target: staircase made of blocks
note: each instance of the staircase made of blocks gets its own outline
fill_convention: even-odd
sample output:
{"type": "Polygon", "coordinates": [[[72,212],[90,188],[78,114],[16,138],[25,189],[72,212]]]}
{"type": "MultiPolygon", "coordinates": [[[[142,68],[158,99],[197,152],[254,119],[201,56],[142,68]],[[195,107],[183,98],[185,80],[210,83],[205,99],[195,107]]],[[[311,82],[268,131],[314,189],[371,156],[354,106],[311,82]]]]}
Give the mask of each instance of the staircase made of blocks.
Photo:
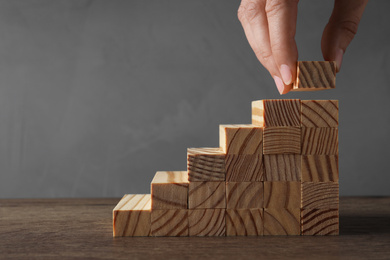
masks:
{"type": "MultiPolygon", "coordinates": [[[[272,99],[252,101],[252,124],[242,125],[220,125],[219,148],[187,148],[187,171],[158,171],[151,182],[151,194],[125,195],[113,210],[113,236],[252,236],[275,235],[339,235],[338,112],[338,100],[329,100],[272,99]]],[[[297,75],[303,88],[314,86],[318,89],[329,81],[320,66],[297,75]]]]}

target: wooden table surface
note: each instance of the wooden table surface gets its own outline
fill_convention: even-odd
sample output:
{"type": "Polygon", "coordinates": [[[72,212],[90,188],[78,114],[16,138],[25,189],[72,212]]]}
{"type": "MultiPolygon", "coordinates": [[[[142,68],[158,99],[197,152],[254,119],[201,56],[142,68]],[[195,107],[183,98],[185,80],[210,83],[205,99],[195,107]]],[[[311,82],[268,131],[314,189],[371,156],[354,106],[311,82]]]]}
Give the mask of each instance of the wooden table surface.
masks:
{"type": "Polygon", "coordinates": [[[300,259],[304,258],[315,259],[352,259],[390,259],[390,198],[376,197],[370,197],[352,198],[348,197],[340,199],[340,236],[322,237],[186,237],[179,238],[171,237],[138,237],[112,238],[112,209],[120,199],[12,199],[0,200],[0,259],[27,259],[58,258],[62,259],[79,258],[108,259],[119,258],[144,259],[157,258],[172,259],[193,258],[235,258],[300,259]]]}

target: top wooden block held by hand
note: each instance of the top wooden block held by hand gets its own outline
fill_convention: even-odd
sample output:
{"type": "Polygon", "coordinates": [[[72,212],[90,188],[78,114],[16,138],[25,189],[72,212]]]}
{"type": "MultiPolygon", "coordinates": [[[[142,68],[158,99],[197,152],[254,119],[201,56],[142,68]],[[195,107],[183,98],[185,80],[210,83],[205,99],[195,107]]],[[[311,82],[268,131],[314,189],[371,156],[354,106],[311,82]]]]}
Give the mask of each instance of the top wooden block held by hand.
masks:
{"type": "Polygon", "coordinates": [[[297,66],[297,75],[296,79],[293,84],[293,87],[291,91],[312,91],[328,89],[335,89],[336,67],[336,61],[298,61],[297,66]]]}

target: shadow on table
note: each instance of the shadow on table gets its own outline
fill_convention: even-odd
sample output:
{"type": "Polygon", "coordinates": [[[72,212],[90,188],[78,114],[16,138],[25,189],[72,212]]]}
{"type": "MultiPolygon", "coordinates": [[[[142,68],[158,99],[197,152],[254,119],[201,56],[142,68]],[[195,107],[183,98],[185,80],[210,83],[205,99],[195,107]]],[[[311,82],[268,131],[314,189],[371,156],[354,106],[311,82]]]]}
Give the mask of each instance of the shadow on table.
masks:
{"type": "Polygon", "coordinates": [[[374,216],[376,215],[370,216],[348,215],[340,215],[340,235],[390,235],[390,216],[374,216]]]}

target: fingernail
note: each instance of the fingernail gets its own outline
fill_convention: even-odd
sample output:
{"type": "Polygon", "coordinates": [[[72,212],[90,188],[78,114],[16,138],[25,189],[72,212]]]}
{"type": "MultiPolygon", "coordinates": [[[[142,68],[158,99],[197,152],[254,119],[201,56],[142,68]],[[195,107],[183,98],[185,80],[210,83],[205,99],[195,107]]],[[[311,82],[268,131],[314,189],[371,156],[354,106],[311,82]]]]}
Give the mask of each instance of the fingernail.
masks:
{"type": "Polygon", "coordinates": [[[290,69],[287,65],[283,64],[282,64],[280,68],[280,72],[283,80],[285,84],[286,85],[290,85],[292,82],[292,74],[290,69]]]}
{"type": "Polygon", "coordinates": [[[336,52],[335,60],[336,62],[336,70],[338,73],[341,68],[343,57],[344,51],[342,49],[338,49],[336,52]]]}
{"type": "Polygon", "coordinates": [[[283,82],[278,76],[274,76],[274,80],[278,90],[281,95],[282,95],[282,94],[284,90],[284,86],[283,82]]]}

